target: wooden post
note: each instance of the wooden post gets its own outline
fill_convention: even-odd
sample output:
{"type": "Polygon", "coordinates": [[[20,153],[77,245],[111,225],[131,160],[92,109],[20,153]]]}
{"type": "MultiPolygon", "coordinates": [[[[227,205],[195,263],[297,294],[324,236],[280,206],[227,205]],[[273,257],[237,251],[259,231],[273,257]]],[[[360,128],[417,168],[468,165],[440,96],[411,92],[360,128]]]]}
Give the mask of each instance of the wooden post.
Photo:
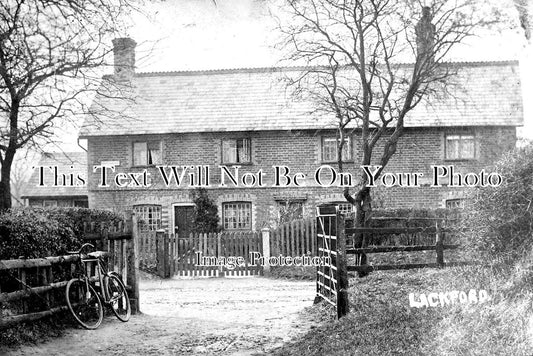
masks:
{"type": "Polygon", "coordinates": [[[263,275],[266,276],[270,276],[270,266],[269,262],[270,256],[270,229],[268,228],[264,228],[261,230],[262,244],[264,264],[262,268],[263,270],[263,275]]]}
{"type": "Polygon", "coordinates": [[[346,240],[344,216],[337,211],[336,217],[337,223],[336,230],[337,240],[337,256],[336,260],[337,274],[337,317],[340,318],[349,313],[349,307],[348,288],[349,284],[348,279],[347,263],[346,244],[346,240]]]}
{"type": "Polygon", "coordinates": [[[164,229],[156,230],[156,254],[157,272],[158,276],[163,277],[161,278],[166,278],[170,277],[169,270],[169,260],[168,239],[168,235],[164,229]]]}
{"type": "Polygon", "coordinates": [[[290,226],[290,248],[288,256],[292,256],[293,257],[297,256],[296,249],[296,243],[297,241],[295,237],[296,234],[295,221],[291,221],[290,226]]]}
{"type": "MultiPolygon", "coordinates": [[[[37,270],[40,275],[41,282],[40,285],[45,286],[49,286],[52,281],[48,278],[50,276],[49,275],[48,271],[52,269],[51,265],[50,267],[45,267],[37,268],[37,270]]],[[[50,298],[51,293],[50,292],[46,292],[44,296],[45,302],[46,300],[46,305],[47,309],[51,309],[51,296],[50,298]]]]}
{"type": "Polygon", "coordinates": [[[101,222],[99,230],[100,237],[99,242],[97,249],[100,250],[104,250],[106,246],[106,240],[108,240],[107,228],[105,227],[103,222],[101,222]]]}
{"type": "MultiPolygon", "coordinates": [[[[21,268],[17,271],[19,271],[19,279],[20,281],[19,286],[19,290],[23,291],[26,290],[27,286],[26,274],[26,270],[25,268],[21,268]]],[[[28,313],[28,301],[26,298],[22,299],[22,309],[24,314],[28,313]]]]}
{"type": "Polygon", "coordinates": [[[443,239],[441,227],[439,222],[437,220],[436,225],[436,262],[439,267],[444,267],[443,246],[443,239]]]}
{"type": "MultiPolygon", "coordinates": [[[[218,232],[220,233],[217,233],[217,258],[220,257],[224,256],[224,254],[222,250],[222,233],[218,232]]],[[[224,268],[221,264],[218,269],[219,270],[219,274],[218,277],[223,278],[221,277],[225,277],[224,268]]]]}
{"type": "Polygon", "coordinates": [[[130,296],[131,307],[132,309],[132,314],[140,313],[139,292],[139,277],[138,273],[139,267],[139,258],[138,260],[139,252],[139,235],[137,219],[136,215],[131,212],[128,212],[128,220],[127,220],[129,231],[131,231],[131,238],[128,242],[129,247],[127,250],[127,267],[128,271],[126,284],[132,288],[130,296]]]}

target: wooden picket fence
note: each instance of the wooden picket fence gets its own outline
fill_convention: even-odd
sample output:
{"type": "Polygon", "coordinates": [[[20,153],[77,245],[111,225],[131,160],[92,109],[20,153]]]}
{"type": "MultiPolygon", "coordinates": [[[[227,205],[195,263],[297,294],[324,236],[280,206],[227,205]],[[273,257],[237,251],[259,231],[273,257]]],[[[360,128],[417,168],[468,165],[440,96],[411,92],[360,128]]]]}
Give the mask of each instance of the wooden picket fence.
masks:
{"type": "Polygon", "coordinates": [[[139,260],[139,268],[145,271],[151,272],[155,272],[157,268],[157,260],[156,237],[156,231],[140,231],[139,234],[139,252],[138,256],[139,260]]]}
{"type": "MultiPolygon", "coordinates": [[[[318,249],[317,219],[300,219],[280,225],[275,229],[264,229],[260,232],[235,232],[227,231],[217,234],[191,234],[185,237],[166,234],[163,230],[157,235],[156,231],[142,232],[139,238],[140,267],[165,277],[176,275],[192,277],[201,276],[241,276],[262,274],[261,267],[252,264],[249,253],[254,251],[264,253],[265,240],[269,247],[268,256],[287,256],[296,257],[304,255],[321,257],[321,253],[318,249]],[[221,258],[219,257],[241,256],[245,258],[244,265],[231,269],[215,265],[198,266],[198,252],[202,256],[221,258]]],[[[451,229],[441,226],[440,219],[420,218],[373,218],[387,227],[346,228],[349,271],[367,273],[375,270],[449,266],[466,264],[465,262],[445,261],[443,251],[459,249],[458,245],[452,241],[451,229]],[[418,251],[435,251],[435,262],[401,264],[396,262],[383,264],[369,264],[363,263],[362,255],[395,252],[415,252],[418,251]],[[355,243],[356,235],[363,236],[359,243],[355,243]]],[[[382,256],[384,260],[395,260],[386,256],[382,256]]]]}
{"type": "Polygon", "coordinates": [[[317,256],[317,248],[316,241],[317,235],[316,230],[316,219],[311,218],[309,219],[304,219],[296,220],[281,225],[277,228],[271,231],[270,244],[271,251],[273,256],[279,255],[296,257],[294,256],[308,255],[317,256]]]}
{"type": "Polygon", "coordinates": [[[275,229],[263,229],[259,231],[224,231],[220,233],[196,234],[192,233],[188,236],[183,236],[172,234],[167,234],[165,230],[140,232],[139,239],[139,260],[140,268],[149,272],[154,272],[163,277],[177,276],[192,277],[245,276],[262,274],[261,265],[252,263],[254,257],[249,254],[255,252],[265,255],[263,250],[265,242],[269,247],[268,256],[287,256],[296,257],[305,255],[312,256],[317,256],[317,248],[316,223],[315,219],[302,219],[286,223],[275,229]],[[199,252],[203,257],[216,258],[244,257],[243,263],[234,268],[230,268],[213,265],[198,265],[199,252]]]}
{"type": "Polygon", "coordinates": [[[140,242],[140,265],[143,269],[156,273],[160,276],[166,278],[173,276],[194,277],[250,276],[262,274],[261,264],[253,264],[253,257],[250,253],[262,253],[262,241],[260,232],[245,231],[196,234],[192,233],[187,236],[181,236],[177,234],[168,234],[163,230],[141,233],[140,242]],[[234,259],[238,257],[242,257],[241,264],[234,259]]]}
{"type": "MultiPolygon", "coordinates": [[[[29,322],[63,311],[67,309],[64,291],[67,283],[72,278],[78,263],[79,255],[68,255],[31,259],[16,259],[0,261],[0,328],[8,327],[22,322],[29,322]]],[[[136,249],[137,232],[135,218],[131,216],[126,222],[103,229],[98,225],[87,223],[84,234],[85,242],[90,242],[97,245],[106,252],[104,256],[108,256],[108,269],[120,273],[125,282],[131,301],[133,314],[138,311],[139,292],[138,285],[136,249]]],[[[87,270],[94,273],[95,269],[89,265],[87,270]]]]}

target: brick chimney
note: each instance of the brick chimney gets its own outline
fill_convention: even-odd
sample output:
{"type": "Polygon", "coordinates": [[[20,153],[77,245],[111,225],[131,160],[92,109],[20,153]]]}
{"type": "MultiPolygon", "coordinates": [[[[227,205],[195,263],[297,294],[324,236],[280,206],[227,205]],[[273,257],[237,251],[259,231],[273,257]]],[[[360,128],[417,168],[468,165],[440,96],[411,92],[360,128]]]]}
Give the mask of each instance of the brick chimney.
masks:
{"type": "Polygon", "coordinates": [[[432,62],[434,59],[433,53],[434,49],[433,50],[435,35],[435,26],[432,22],[431,8],[425,5],[422,9],[422,16],[415,28],[417,47],[417,57],[428,57],[428,60],[432,62]]]}
{"type": "Polygon", "coordinates": [[[136,43],[133,39],[129,38],[117,38],[112,40],[114,56],[114,75],[116,80],[123,81],[131,81],[134,75],[135,71],[135,51],[136,43]]]}

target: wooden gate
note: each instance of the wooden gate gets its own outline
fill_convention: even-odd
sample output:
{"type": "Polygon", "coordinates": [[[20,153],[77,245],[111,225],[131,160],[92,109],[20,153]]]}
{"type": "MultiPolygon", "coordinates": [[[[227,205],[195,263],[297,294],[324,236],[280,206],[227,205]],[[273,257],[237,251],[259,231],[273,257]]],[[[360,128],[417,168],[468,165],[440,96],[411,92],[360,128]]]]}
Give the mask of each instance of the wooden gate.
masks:
{"type": "Polygon", "coordinates": [[[134,213],[129,213],[124,221],[118,222],[116,226],[99,227],[92,223],[84,224],[83,242],[89,242],[96,246],[97,249],[108,252],[108,270],[116,272],[121,275],[123,280],[131,302],[132,313],[137,313],[139,310],[139,283],[138,279],[139,259],[139,234],[137,218],[134,213]]]}
{"type": "Polygon", "coordinates": [[[345,229],[343,216],[338,212],[338,208],[334,206],[324,206],[322,207],[317,207],[317,253],[320,260],[325,262],[317,267],[316,287],[317,293],[315,299],[315,303],[324,300],[336,307],[338,319],[349,312],[348,291],[348,278],[346,264],[346,240],[344,230],[345,229]]]}
{"type": "Polygon", "coordinates": [[[160,276],[166,278],[173,276],[194,277],[250,276],[262,274],[262,265],[254,262],[252,252],[262,254],[262,241],[260,232],[230,232],[195,234],[191,233],[187,236],[181,236],[177,234],[167,234],[164,230],[160,230],[155,233],[152,242],[147,242],[150,236],[142,238],[144,250],[140,253],[143,259],[142,266],[152,266],[151,271],[155,271],[160,276]]]}

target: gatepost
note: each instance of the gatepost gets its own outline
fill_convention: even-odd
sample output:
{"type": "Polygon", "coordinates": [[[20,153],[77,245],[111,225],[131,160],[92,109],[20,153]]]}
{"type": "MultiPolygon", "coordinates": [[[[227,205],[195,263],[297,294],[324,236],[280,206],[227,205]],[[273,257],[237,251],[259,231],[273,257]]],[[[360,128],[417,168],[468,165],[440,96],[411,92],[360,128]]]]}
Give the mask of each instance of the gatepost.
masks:
{"type": "MultiPolygon", "coordinates": [[[[262,256],[264,261],[263,268],[263,275],[266,276],[270,276],[270,262],[269,264],[270,256],[270,229],[266,228],[261,229],[262,235],[262,244],[263,256],[262,256]]],[[[248,257],[250,256],[245,256],[248,257]]]]}
{"type": "Polygon", "coordinates": [[[140,313],[139,290],[139,277],[138,273],[139,269],[139,240],[138,221],[136,216],[133,212],[129,211],[126,214],[126,221],[127,231],[131,232],[131,238],[127,243],[127,279],[126,284],[132,288],[130,292],[130,299],[132,311],[133,314],[140,313]]]}
{"type": "Polygon", "coordinates": [[[156,243],[157,275],[163,278],[170,278],[169,253],[169,240],[168,235],[164,229],[156,230],[156,243]]]}

